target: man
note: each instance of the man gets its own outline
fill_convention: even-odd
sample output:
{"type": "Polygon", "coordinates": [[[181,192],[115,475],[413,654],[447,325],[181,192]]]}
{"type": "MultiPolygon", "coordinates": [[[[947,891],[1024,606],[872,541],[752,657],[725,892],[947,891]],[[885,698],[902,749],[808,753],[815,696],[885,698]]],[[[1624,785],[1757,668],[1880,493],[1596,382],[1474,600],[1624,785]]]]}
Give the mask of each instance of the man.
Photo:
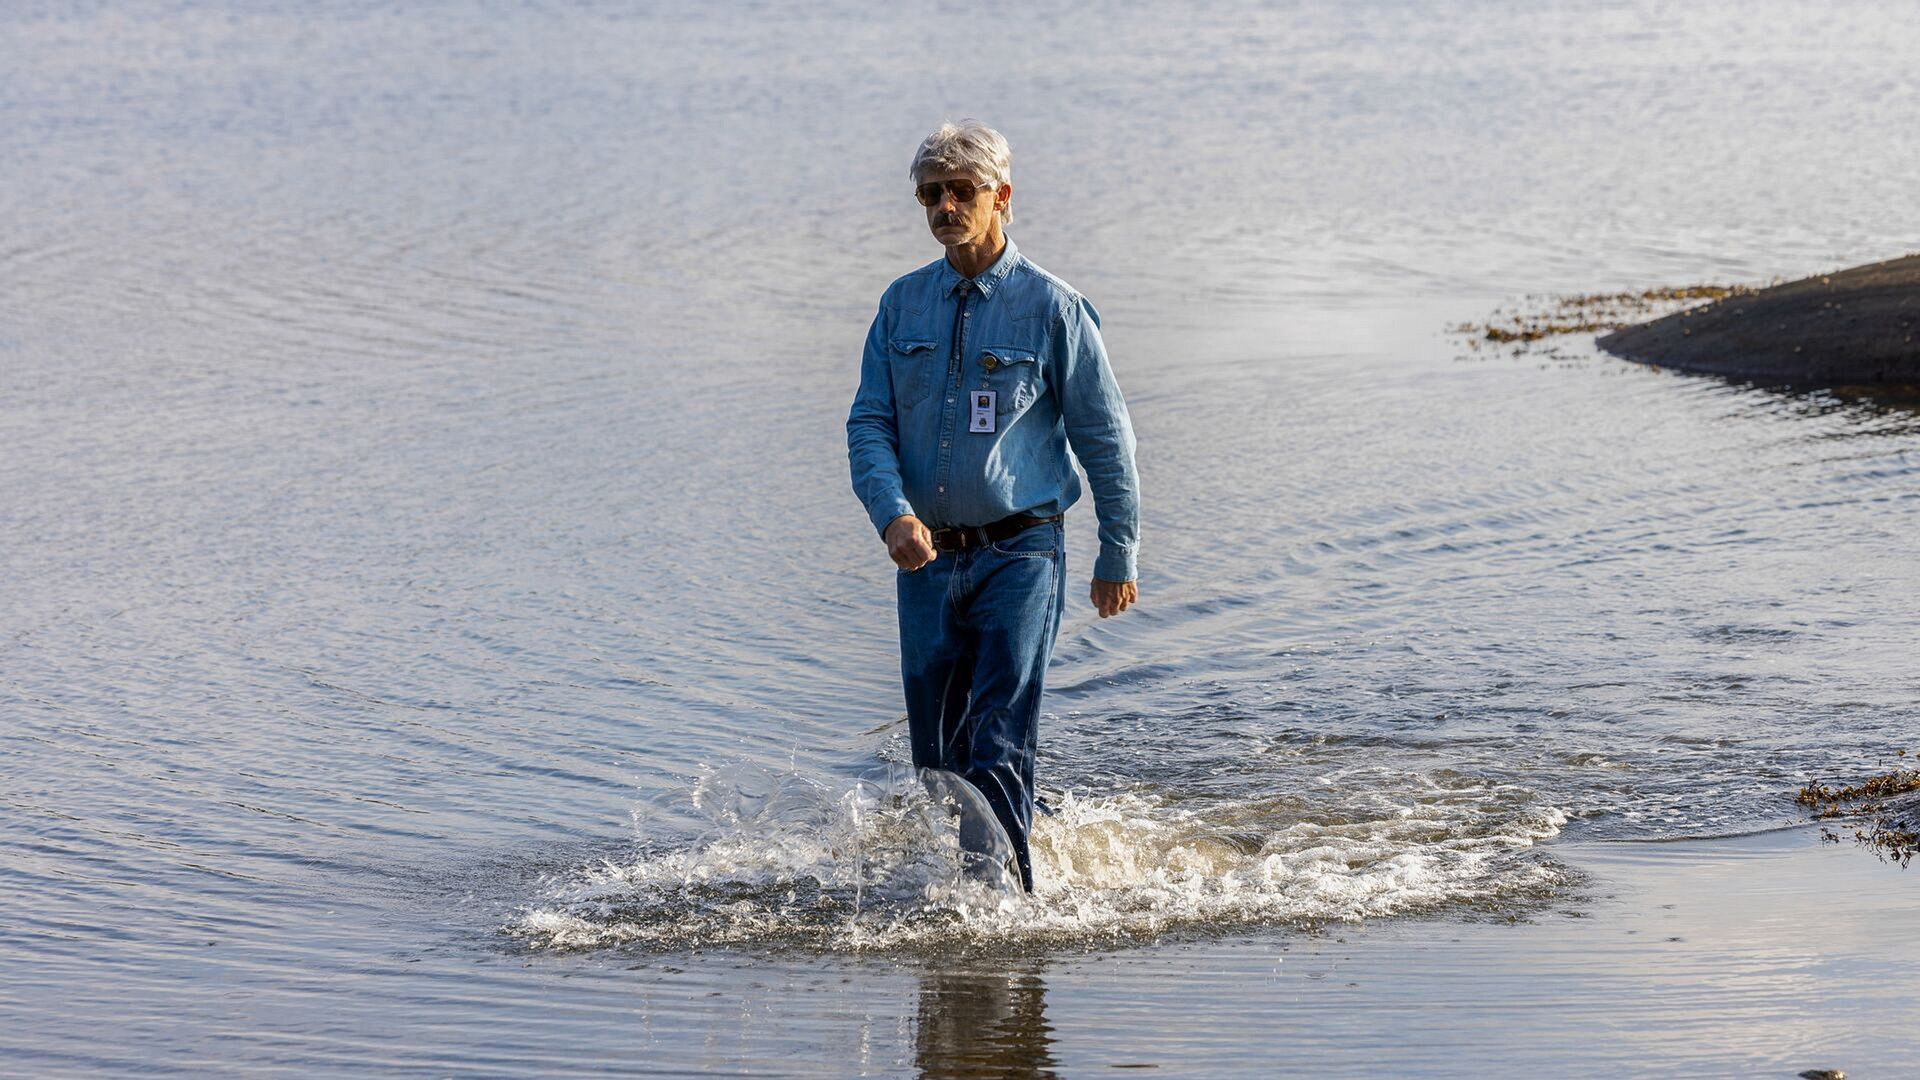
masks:
{"type": "Polygon", "coordinates": [[[1074,289],[1024,258],[1002,229],[1011,218],[1010,152],[1003,136],[978,121],[944,124],[921,144],[910,168],[916,195],[945,256],[889,285],[866,341],[860,383],[847,424],[853,486],[897,567],[898,619],[913,763],[958,772],[981,791],[1013,843],[1023,887],[1034,888],[1029,851],[1038,711],[1045,673],[1066,595],[1062,514],[1082,493],[1068,446],[1093,486],[1100,546],[1089,597],[1103,619],[1135,604],[1138,495],[1130,419],[1108,363],[1093,306],[1074,289]]]}

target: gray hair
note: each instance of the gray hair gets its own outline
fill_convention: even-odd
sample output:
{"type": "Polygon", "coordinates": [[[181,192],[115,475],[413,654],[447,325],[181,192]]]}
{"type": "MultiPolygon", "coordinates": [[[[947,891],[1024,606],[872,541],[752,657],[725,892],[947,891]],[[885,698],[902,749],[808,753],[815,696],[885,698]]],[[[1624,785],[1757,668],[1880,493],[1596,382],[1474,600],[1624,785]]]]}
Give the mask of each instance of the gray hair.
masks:
{"type": "MultiPolygon", "coordinates": [[[[963,172],[999,188],[1010,184],[1010,147],[1002,134],[976,119],[963,119],[957,124],[950,121],[944,122],[921,143],[915,154],[910,172],[911,179],[917,183],[928,172],[963,172]]],[[[1003,226],[1011,221],[1011,204],[998,213],[1003,226]]]]}

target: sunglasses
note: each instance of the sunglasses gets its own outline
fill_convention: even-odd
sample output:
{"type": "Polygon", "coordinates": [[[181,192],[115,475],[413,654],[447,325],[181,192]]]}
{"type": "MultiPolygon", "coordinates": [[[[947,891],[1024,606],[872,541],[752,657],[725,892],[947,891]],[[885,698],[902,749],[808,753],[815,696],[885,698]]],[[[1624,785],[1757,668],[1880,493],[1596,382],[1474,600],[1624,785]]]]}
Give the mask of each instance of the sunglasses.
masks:
{"type": "Polygon", "coordinates": [[[980,191],[993,189],[993,184],[980,184],[968,179],[952,179],[942,182],[929,182],[918,185],[915,189],[915,197],[922,206],[932,207],[940,202],[943,189],[959,203],[968,203],[974,200],[980,191]]]}

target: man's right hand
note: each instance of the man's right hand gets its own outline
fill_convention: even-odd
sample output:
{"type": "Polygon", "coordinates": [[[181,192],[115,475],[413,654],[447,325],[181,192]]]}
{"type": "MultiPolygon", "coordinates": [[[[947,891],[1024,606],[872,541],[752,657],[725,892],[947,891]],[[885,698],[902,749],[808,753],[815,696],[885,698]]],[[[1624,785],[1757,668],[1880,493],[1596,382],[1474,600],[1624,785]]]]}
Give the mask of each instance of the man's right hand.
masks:
{"type": "Polygon", "coordinates": [[[898,566],[907,571],[915,571],[933,560],[937,554],[932,543],[931,531],[915,516],[910,514],[900,516],[889,523],[884,535],[890,557],[898,566]]]}

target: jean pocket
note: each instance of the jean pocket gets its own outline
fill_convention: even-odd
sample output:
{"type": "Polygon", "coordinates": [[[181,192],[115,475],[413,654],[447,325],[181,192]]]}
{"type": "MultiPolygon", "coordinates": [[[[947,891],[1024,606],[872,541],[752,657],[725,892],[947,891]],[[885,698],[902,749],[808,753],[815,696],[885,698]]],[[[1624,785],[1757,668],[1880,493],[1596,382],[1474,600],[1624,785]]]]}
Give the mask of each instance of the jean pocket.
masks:
{"type": "Polygon", "coordinates": [[[989,548],[998,554],[1016,557],[1051,558],[1058,556],[1060,531],[1057,523],[1049,523],[1030,527],[1003,540],[991,542],[989,548]]]}

